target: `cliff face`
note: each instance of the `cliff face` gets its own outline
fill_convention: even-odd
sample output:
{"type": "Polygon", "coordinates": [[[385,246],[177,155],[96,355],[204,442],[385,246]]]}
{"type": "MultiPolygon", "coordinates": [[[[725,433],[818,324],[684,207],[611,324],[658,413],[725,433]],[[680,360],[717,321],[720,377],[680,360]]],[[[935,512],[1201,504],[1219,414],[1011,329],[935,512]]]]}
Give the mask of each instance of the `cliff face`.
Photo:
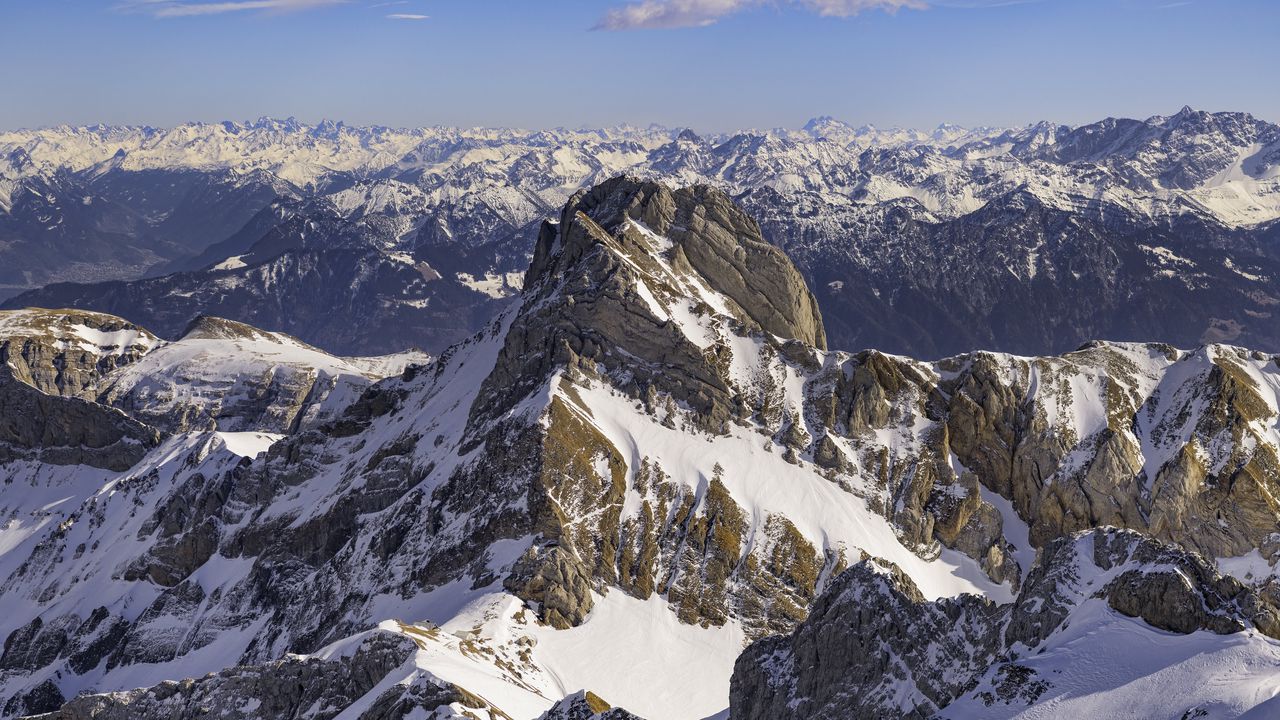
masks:
{"type": "Polygon", "coordinates": [[[8,368],[0,368],[0,465],[22,461],[62,466],[80,465],[122,472],[137,464],[148,451],[159,443],[160,435],[156,430],[130,418],[116,410],[74,397],[47,395],[15,379],[8,368]]]}
{"type": "MultiPolygon", "coordinates": [[[[1102,706],[1118,713],[1125,702],[1122,678],[1126,672],[1142,676],[1145,640],[1159,638],[1158,630],[1187,637],[1167,642],[1169,655],[1235,647],[1258,659],[1276,655],[1273,640],[1280,636],[1280,609],[1233,578],[1222,576],[1199,556],[1132,531],[1111,528],[1081,532],[1046,545],[1014,603],[999,606],[971,595],[928,603],[900,569],[875,560],[858,564],[837,579],[815,603],[808,619],[791,635],[765,639],[749,647],[736,663],[730,698],[732,719],[868,718],[895,717],[920,718],[1011,717],[1039,702],[1069,703],[1072,695],[1098,693],[1102,706]],[[1108,631],[1126,635],[1134,645],[1126,651],[1096,647],[1096,661],[1106,666],[1131,666],[1101,683],[1087,666],[1090,646],[1072,646],[1073,637],[1108,631]],[[1141,623],[1117,621],[1118,617],[1140,618],[1141,623]]],[[[1197,703],[1178,691],[1164,697],[1143,696],[1145,712],[1171,716],[1196,711],[1197,703]]],[[[1198,700],[1221,701],[1234,689],[1201,687],[1198,700]]]]}
{"type": "Polygon", "coordinates": [[[88,400],[96,399],[101,379],[118,368],[133,364],[160,343],[159,339],[144,329],[114,316],[75,310],[49,310],[29,308],[24,310],[0,311],[0,363],[4,364],[13,378],[47,394],[75,397],[88,400]]]}

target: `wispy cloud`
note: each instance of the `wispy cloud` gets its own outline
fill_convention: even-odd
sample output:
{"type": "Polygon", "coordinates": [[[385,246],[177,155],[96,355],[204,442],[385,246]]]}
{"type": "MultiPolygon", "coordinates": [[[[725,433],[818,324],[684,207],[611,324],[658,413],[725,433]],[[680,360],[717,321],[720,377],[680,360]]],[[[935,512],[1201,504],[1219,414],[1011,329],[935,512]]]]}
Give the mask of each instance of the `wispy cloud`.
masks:
{"type": "Polygon", "coordinates": [[[599,20],[593,29],[602,30],[658,29],[707,26],[735,13],[757,6],[782,3],[801,7],[820,16],[833,17],[848,17],[870,10],[881,10],[893,13],[900,9],[924,9],[929,5],[923,0],[639,0],[611,10],[599,20]]]}
{"type": "Polygon", "coordinates": [[[799,4],[821,16],[834,17],[850,17],[867,10],[881,10],[893,13],[900,9],[911,9],[920,10],[927,9],[928,5],[924,0],[800,0],[799,4]]]}
{"type": "Polygon", "coordinates": [[[117,9],[128,12],[139,12],[162,18],[185,17],[215,15],[227,13],[252,11],[284,13],[300,11],[335,5],[344,4],[348,0],[232,0],[217,2],[202,2],[186,0],[132,0],[117,6],[117,9]]]}
{"type": "Polygon", "coordinates": [[[954,9],[989,9],[1031,4],[1038,4],[1046,0],[930,0],[930,5],[934,7],[940,7],[954,9]]]}
{"type": "Polygon", "coordinates": [[[385,15],[386,18],[396,20],[418,21],[428,19],[429,16],[421,14],[399,13],[385,15]]]}
{"type": "Polygon", "coordinates": [[[759,4],[757,0],[643,0],[610,10],[596,25],[594,29],[613,30],[693,27],[709,25],[728,15],[738,12],[748,6],[759,4]]]}

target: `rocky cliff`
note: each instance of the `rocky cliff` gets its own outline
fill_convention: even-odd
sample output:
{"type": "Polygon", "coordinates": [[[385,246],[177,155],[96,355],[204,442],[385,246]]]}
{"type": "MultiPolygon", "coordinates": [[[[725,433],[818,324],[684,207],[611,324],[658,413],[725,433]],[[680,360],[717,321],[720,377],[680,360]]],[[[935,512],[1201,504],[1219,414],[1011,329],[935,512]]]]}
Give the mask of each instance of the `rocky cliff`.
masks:
{"type": "Polygon", "coordinates": [[[731,718],[923,718],[1012,717],[1032,705],[1070,707],[1070,697],[1085,687],[1097,694],[1087,716],[1115,716],[1136,699],[1147,716],[1194,717],[1205,701],[1219,702],[1240,688],[1200,688],[1196,700],[1174,690],[1160,697],[1126,696],[1125,673],[1142,677],[1144,645],[1161,641],[1162,631],[1184,637],[1166,642],[1164,663],[1185,652],[1209,654],[1216,647],[1238,647],[1255,659],[1274,658],[1280,650],[1280,609],[1233,578],[1223,576],[1200,556],[1134,532],[1107,528],[1056,539],[1044,549],[1014,603],[999,606],[971,595],[928,603],[900,568],[871,559],[845,572],[813,606],[810,616],[793,635],[765,639],[749,647],[737,661],[731,687],[731,718]],[[1071,638],[1110,631],[1128,638],[1131,648],[1097,654],[1096,662],[1125,668],[1109,683],[1088,685],[1088,647],[1071,647],[1071,638]]]}
{"type": "Polygon", "coordinates": [[[119,411],[77,398],[45,394],[15,379],[9,368],[0,368],[0,464],[26,463],[65,466],[80,465],[122,472],[137,464],[147,452],[158,444],[160,436],[155,429],[131,419],[119,411]]]}
{"type": "Polygon", "coordinates": [[[160,340],[144,329],[119,318],[104,314],[72,310],[49,310],[30,308],[24,310],[0,311],[0,363],[4,364],[13,378],[45,393],[92,400],[96,399],[102,379],[115,370],[136,362],[159,344],[160,340]]]}

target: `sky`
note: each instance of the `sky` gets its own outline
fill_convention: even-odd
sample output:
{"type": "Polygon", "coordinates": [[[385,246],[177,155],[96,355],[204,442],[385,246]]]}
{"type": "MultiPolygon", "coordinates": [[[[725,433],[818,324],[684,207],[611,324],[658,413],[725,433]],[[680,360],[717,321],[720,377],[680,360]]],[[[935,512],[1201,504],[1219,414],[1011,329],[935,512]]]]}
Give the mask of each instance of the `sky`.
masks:
{"type": "Polygon", "coordinates": [[[167,126],[189,121],[245,120],[265,116],[396,126],[477,125],[533,128],[661,124],[715,133],[744,128],[799,127],[811,117],[830,115],[855,124],[932,128],[943,121],[968,126],[1013,126],[1043,120],[1079,125],[1109,116],[1136,117],[1174,113],[1184,105],[1210,110],[1240,110],[1280,122],[1280,84],[1276,47],[1280,0],[0,0],[0,61],[6,69],[0,129],[101,123],[167,126]]]}

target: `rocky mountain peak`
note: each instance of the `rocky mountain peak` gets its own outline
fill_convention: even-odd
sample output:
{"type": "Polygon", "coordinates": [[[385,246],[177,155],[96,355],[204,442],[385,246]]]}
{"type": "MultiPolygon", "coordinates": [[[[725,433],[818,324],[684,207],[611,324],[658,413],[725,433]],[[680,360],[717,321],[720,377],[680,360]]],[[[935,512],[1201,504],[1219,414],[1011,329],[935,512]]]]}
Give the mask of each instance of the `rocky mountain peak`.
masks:
{"type": "Polygon", "coordinates": [[[572,694],[557,703],[537,720],[641,720],[638,717],[621,708],[612,707],[608,702],[591,692],[583,690],[572,694]]]}
{"type": "Polygon", "coordinates": [[[285,340],[303,347],[309,347],[300,341],[286,335],[265,331],[249,324],[210,315],[199,315],[193,319],[182,334],[183,340],[269,340],[278,342],[285,340]]]}
{"type": "Polygon", "coordinates": [[[731,311],[738,319],[783,338],[799,340],[820,349],[826,349],[826,336],[817,302],[799,272],[782,251],[764,241],[758,224],[718,188],[695,186],[673,190],[660,183],[622,176],[576,194],[567,203],[558,226],[544,225],[526,283],[532,286],[549,274],[559,278],[594,246],[609,247],[642,267],[653,264],[646,256],[661,255],[677,273],[692,275],[694,282],[732,301],[731,311]]]}
{"type": "Polygon", "coordinates": [[[16,173],[23,173],[32,167],[33,163],[29,154],[24,148],[17,148],[8,154],[8,162],[12,169],[16,173]]]}
{"type": "Polygon", "coordinates": [[[703,141],[701,137],[691,129],[684,129],[677,135],[677,140],[693,143],[701,144],[703,141]]]}

